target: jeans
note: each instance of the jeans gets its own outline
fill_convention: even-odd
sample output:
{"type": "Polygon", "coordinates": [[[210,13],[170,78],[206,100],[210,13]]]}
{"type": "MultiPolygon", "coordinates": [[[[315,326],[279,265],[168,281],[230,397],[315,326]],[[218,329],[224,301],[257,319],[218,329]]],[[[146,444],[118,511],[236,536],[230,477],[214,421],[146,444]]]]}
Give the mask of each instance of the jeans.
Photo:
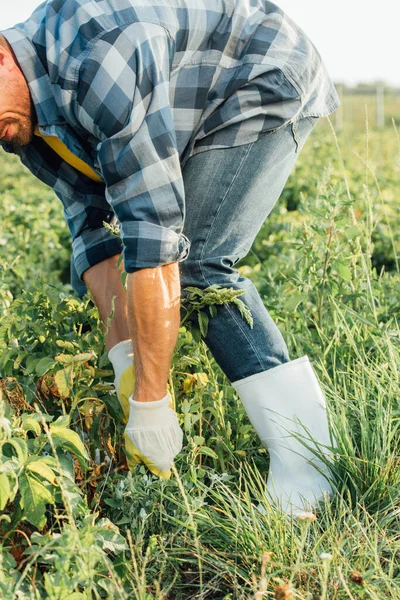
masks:
{"type": "Polygon", "coordinates": [[[187,161],[183,170],[186,201],[186,212],[183,232],[192,243],[188,258],[180,263],[181,287],[195,286],[203,289],[213,284],[246,290],[240,298],[250,309],[254,320],[253,329],[245,322],[234,305],[217,306],[217,315],[209,320],[208,330],[205,341],[218,364],[231,382],[265,371],[290,360],[286,344],[279,329],[268,312],[253,283],[247,278],[240,276],[234,265],[248,253],[258,232],[279,198],[300,151],[319,118],[306,118],[273,131],[264,133],[254,142],[236,147],[212,150],[196,154],[187,161]]]}
{"type": "MultiPolygon", "coordinates": [[[[185,189],[186,211],[183,232],[191,242],[190,252],[187,259],[179,263],[182,289],[191,286],[204,289],[212,284],[246,290],[240,298],[250,309],[254,320],[253,330],[244,320],[235,306],[217,306],[217,315],[209,320],[208,332],[205,341],[215,359],[228,378],[232,382],[269,369],[289,361],[288,349],[280,331],[269,314],[252,282],[247,278],[240,276],[234,265],[248,253],[258,232],[279,198],[302,147],[317,121],[318,117],[308,117],[296,122],[262,134],[255,142],[234,147],[218,149],[201,152],[189,158],[182,171],[185,189]]],[[[71,284],[81,298],[87,288],[78,277],[72,260],[71,267],[71,284]]]]}

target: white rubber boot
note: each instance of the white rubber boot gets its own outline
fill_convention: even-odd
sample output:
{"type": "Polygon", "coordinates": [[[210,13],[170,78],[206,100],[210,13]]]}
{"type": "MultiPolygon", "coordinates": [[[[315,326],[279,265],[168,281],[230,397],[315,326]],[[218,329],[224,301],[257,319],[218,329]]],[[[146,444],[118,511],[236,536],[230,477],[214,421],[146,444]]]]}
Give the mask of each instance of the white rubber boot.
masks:
{"type": "Polygon", "coordinates": [[[293,516],[305,511],[312,511],[326,494],[332,495],[333,489],[325,476],[330,477],[330,470],[319,457],[323,454],[331,464],[333,455],[330,449],[323,447],[332,445],[329,433],[325,398],[307,355],[297,359],[232,383],[238,393],[253,426],[270,456],[270,468],[267,481],[267,494],[273,502],[278,503],[284,512],[293,516]],[[316,454],[306,448],[305,444],[313,449],[316,454]]]}

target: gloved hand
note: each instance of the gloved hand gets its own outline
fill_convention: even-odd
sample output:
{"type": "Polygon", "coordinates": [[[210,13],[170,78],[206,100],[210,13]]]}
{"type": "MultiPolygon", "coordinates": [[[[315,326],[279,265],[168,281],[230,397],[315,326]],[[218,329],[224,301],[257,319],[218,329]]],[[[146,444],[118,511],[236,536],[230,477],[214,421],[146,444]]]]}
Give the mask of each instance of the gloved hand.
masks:
{"type": "Polygon", "coordinates": [[[115,377],[114,384],[118,398],[123,410],[124,415],[123,419],[123,423],[127,423],[129,418],[129,397],[132,395],[135,388],[135,376],[133,362],[134,356],[132,342],[129,338],[117,344],[108,352],[108,358],[113,366],[115,377]]]}
{"type": "MultiPolygon", "coordinates": [[[[123,410],[123,423],[128,423],[130,412],[130,396],[133,400],[133,394],[135,387],[134,356],[132,342],[129,338],[117,344],[109,351],[108,356],[114,370],[115,375],[114,384],[118,398],[123,410]]],[[[164,478],[170,478],[170,463],[164,471],[165,464],[161,469],[152,462],[150,458],[140,452],[139,448],[143,449],[141,444],[138,449],[132,437],[125,433],[125,448],[128,465],[131,470],[139,463],[144,463],[152,473],[164,478]]],[[[169,409],[176,421],[177,428],[179,431],[178,435],[182,438],[182,432],[179,427],[174,409],[174,397],[169,393],[169,409]]],[[[132,401],[140,408],[142,404],[153,404],[155,409],[161,401],[147,403],[143,403],[132,401]]],[[[182,446],[182,439],[180,445],[174,456],[179,452],[182,446]]],[[[171,413],[167,413],[170,419],[171,413]]]]}
{"type": "Polygon", "coordinates": [[[171,407],[171,396],[169,391],[166,396],[160,400],[151,402],[138,402],[134,400],[133,395],[129,398],[129,419],[124,434],[125,444],[128,466],[131,470],[140,463],[144,463],[151,472],[163,479],[168,479],[171,474],[170,469],[176,456],[182,448],[183,433],[179,425],[176,413],[171,407]]]}

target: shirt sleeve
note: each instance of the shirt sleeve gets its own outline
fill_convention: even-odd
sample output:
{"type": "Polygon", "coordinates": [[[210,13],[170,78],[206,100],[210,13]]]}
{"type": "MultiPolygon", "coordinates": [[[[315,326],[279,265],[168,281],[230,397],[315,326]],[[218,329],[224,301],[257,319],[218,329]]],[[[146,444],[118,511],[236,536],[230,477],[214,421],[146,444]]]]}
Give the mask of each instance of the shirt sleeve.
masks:
{"type": "Polygon", "coordinates": [[[118,218],[124,250],[125,271],[129,272],[184,260],[189,253],[190,241],[182,234],[185,206],[184,187],[169,96],[169,78],[173,53],[173,40],[162,26],[149,23],[134,23],[105,33],[96,41],[87,57],[83,60],[79,72],[76,115],[81,126],[98,140],[97,159],[106,187],[106,198],[118,218]]]}

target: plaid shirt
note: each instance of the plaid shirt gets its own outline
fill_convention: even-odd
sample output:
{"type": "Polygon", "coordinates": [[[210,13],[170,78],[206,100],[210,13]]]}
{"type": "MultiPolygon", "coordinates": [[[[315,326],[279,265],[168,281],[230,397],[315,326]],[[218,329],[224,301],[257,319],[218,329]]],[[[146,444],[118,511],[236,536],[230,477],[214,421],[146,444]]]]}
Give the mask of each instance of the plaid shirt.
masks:
{"type": "Polygon", "coordinates": [[[267,0],[49,0],[38,7],[27,21],[2,32],[11,45],[28,83],[41,134],[57,137],[77,156],[88,164],[101,176],[103,183],[94,182],[64,161],[40,138],[35,136],[30,144],[20,147],[2,141],[5,151],[16,153],[33,174],[52,187],[62,202],[73,241],[73,257],[79,277],[89,267],[123,250],[126,272],[133,272],[139,269],[184,260],[189,252],[190,242],[182,233],[185,210],[185,195],[181,169],[192,155],[209,149],[231,147],[255,141],[262,131],[273,130],[306,116],[325,117],[338,107],[338,97],[319,54],[302,30],[275,5],[267,0]],[[111,222],[115,216],[119,221],[122,241],[104,228],[103,221],[111,222]]]}

